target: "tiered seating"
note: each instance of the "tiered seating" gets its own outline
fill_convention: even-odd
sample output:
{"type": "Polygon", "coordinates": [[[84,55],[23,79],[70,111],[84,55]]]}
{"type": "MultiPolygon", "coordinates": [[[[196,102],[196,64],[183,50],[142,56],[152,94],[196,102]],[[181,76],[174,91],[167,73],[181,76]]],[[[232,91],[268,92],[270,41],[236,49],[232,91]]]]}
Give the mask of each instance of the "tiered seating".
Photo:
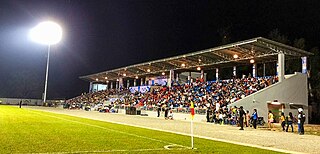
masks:
{"type": "Polygon", "coordinates": [[[210,82],[202,82],[199,80],[191,84],[175,85],[171,88],[164,86],[160,88],[156,88],[149,92],[145,93],[141,93],[137,92],[133,94],[126,90],[108,90],[85,94],[74,98],[67,101],[68,108],[83,108],[86,106],[90,106],[96,108],[98,105],[103,107],[105,102],[109,100],[111,95],[121,94],[117,96],[122,99],[117,99],[110,104],[113,106],[140,106],[144,109],[152,110],[158,107],[167,107],[173,109],[178,112],[188,112],[191,96],[198,114],[205,114],[209,107],[214,112],[223,111],[229,105],[236,101],[260,90],[278,81],[276,77],[265,77],[263,78],[251,78],[233,79],[210,82]]]}

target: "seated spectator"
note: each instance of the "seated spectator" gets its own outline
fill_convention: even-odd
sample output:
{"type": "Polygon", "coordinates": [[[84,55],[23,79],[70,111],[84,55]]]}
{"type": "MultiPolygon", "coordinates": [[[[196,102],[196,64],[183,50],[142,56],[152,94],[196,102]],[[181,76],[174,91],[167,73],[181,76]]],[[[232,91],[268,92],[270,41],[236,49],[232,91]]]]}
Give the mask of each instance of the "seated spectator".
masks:
{"type": "Polygon", "coordinates": [[[173,120],[173,111],[171,109],[169,112],[168,119],[173,120]]]}
{"type": "Polygon", "coordinates": [[[248,76],[240,79],[233,78],[226,80],[218,80],[214,82],[205,82],[199,78],[194,82],[190,84],[175,84],[171,87],[164,86],[156,88],[151,88],[152,90],[144,93],[138,92],[132,93],[127,89],[124,88],[119,90],[111,89],[89,93],[84,93],[77,97],[67,100],[65,106],[71,109],[79,109],[100,111],[102,110],[107,111],[105,105],[107,101],[112,102],[108,107],[108,111],[116,113],[115,106],[123,108],[128,107],[134,107],[141,108],[145,110],[156,110],[159,103],[162,107],[168,107],[173,111],[188,113],[190,104],[189,101],[192,100],[195,104],[195,111],[199,114],[206,114],[207,109],[211,109],[211,113],[207,114],[207,122],[217,122],[222,123],[235,124],[237,117],[237,108],[226,109],[227,105],[231,104],[266,87],[278,81],[276,77],[253,78],[248,76]]]}

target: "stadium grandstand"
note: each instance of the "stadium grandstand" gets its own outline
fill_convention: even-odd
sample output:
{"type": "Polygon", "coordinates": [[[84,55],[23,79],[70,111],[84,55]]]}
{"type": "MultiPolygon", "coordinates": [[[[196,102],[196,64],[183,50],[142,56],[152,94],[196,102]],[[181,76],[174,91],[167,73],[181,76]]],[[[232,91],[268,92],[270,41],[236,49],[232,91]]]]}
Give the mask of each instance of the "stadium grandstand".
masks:
{"type": "Polygon", "coordinates": [[[216,111],[242,106],[247,110],[251,111],[256,108],[260,116],[267,120],[268,112],[270,109],[277,117],[283,111],[287,116],[289,112],[297,113],[297,108],[303,108],[307,117],[308,115],[307,57],[312,55],[312,53],[261,37],[251,39],[242,41],[216,47],[181,55],[142,63],[105,71],[80,77],[80,79],[90,82],[89,92],[68,100],[70,104],[79,103],[83,103],[92,105],[105,102],[115,102],[119,105],[141,106],[145,109],[155,108],[164,104],[171,108],[177,108],[177,112],[182,111],[188,112],[188,100],[192,99],[195,103],[197,113],[204,114],[210,108],[216,111]],[[285,59],[301,59],[301,72],[295,72],[292,74],[285,74],[285,59]],[[227,68],[233,73],[228,77],[221,76],[227,68]],[[240,72],[239,69],[244,66],[250,69],[246,72],[240,72]],[[267,72],[274,72],[274,74],[266,73],[267,72]],[[268,71],[270,69],[275,71],[268,71]]]}

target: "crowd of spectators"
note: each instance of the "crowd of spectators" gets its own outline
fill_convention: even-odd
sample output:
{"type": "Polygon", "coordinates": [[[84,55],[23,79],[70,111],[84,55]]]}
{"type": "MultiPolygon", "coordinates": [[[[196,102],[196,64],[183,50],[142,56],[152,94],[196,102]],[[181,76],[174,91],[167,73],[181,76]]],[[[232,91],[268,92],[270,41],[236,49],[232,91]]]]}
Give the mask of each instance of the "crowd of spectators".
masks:
{"type": "Polygon", "coordinates": [[[277,82],[277,77],[269,76],[271,77],[251,78],[251,77],[239,79],[235,78],[232,79],[209,82],[204,82],[198,79],[194,82],[190,84],[175,84],[171,87],[164,86],[153,88],[148,92],[144,93],[137,92],[133,93],[126,89],[117,90],[113,89],[106,90],[90,93],[86,93],[67,101],[66,108],[72,109],[77,108],[100,111],[107,106],[109,110],[112,108],[130,107],[134,106],[146,110],[156,110],[160,108],[163,110],[170,109],[179,112],[189,112],[190,101],[193,101],[196,109],[196,113],[201,114],[207,114],[207,122],[234,123],[234,119],[236,119],[236,109],[228,109],[227,105],[231,104],[236,101],[256,92],[276,82],[277,82]],[[111,102],[112,96],[115,96],[119,99],[114,99],[111,102]]]}
{"type": "MultiPolygon", "coordinates": [[[[71,99],[67,100],[68,101],[64,104],[64,108],[71,109],[83,109],[89,111],[89,110],[93,110],[101,112],[116,112],[115,105],[116,102],[110,102],[111,97],[115,95],[120,95],[125,94],[129,91],[126,89],[117,90],[115,89],[108,89],[110,90],[105,90],[89,93],[82,93],[81,95],[71,99]]],[[[118,98],[117,101],[118,102],[119,102],[118,98]]]]}

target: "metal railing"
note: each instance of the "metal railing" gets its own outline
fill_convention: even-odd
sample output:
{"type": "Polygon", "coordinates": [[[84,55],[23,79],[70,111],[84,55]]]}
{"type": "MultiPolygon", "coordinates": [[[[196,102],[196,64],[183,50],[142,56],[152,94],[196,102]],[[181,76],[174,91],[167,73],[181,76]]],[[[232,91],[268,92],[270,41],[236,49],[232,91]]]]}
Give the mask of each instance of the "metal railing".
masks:
{"type": "MultiPolygon", "coordinates": [[[[170,108],[173,112],[178,113],[184,113],[189,114],[190,112],[190,108],[186,107],[172,107],[174,108],[170,108]]],[[[138,110],[151,111],[155,111],[155,113],[158,109],[158,107],[148,106],[141,106],[136,109],[138,110]]],[[[199,114],[202,115],[206,114],[206,109],[200,108],[195,108],[195,114],[199,114]]],[[[115,109],[126,109],[130,107],[129,105],[125,106],[127,105],[117,105],[116,104],[115,109]]],[[[165,108],[161,108],[161,111],[165,110],[163,109],[165,108]]]]}

